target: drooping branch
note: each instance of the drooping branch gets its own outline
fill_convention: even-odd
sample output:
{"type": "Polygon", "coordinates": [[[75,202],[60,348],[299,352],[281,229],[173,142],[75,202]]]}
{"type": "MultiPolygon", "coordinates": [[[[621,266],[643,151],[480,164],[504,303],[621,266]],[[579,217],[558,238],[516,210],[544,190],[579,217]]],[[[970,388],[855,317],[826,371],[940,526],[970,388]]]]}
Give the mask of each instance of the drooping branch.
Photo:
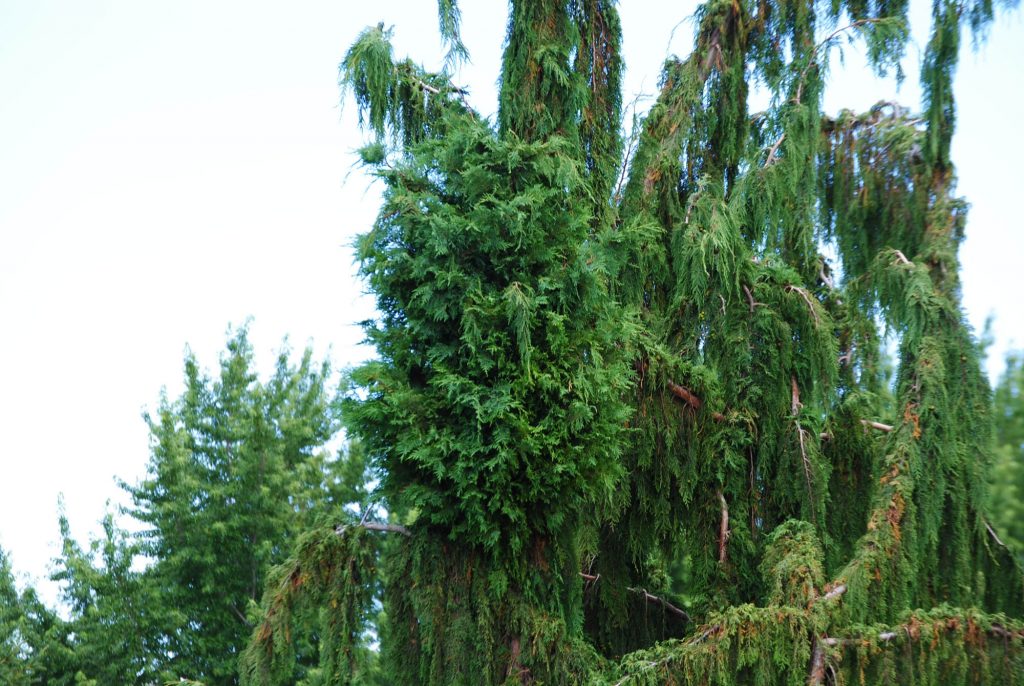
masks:
{"type": "Polygon", "coordinates": [[[790,292],[795,292],[799,294],[806,303],[811,313],[813,319],[816,326],[820,325],[820,318],[809,294],[805,289],[796,285],[790,284],[785,287],[785,289],[790,292]]]}
{"type": "Polygon", "coordinates": [[[816,63],[816,57],[819,52],[830,44],[837,37],[846,32],[866,25],[873,24],[885,21],[885,18],[863,18],[855,21],[847,25],[835,30],[815,46],[807,63],[801,72],[795,95],[793,100],[795,104],[800,104],[803,90],[810,67],[816,63]]]}

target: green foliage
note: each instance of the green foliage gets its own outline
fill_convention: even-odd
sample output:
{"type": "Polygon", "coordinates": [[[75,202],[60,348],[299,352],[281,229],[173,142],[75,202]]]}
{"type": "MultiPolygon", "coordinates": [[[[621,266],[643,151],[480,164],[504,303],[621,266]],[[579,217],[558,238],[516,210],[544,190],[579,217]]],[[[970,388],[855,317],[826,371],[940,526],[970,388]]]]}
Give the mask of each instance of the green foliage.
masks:
{"type": "MultiPolygon", "coordinates": [[[[831,117],[821,111],[831,50],[840,40],[863,41],[871,67],[903,77],[900,65],[909,36],[906,2],[708,2],[697,11],[694,53],[666,61],[657,100],[626,147],[620,133],[620,29],[613,3],[596,0],[511,2],[496,125],[470,112],[445,79],[394,61],[383,27],[366,31],[346,57],[341,74],[377,140],[361,154],[386,186],[376,225],[357,245],[362,273],[376,297],[381,318],[366,328],[380,358],[354,371],[343,414],[381,476],[380,496],[408,527],[379,555],[381,667],[385,677],[399,683],[865,683],[865,679],[969,682],[980,679],[1022,680],[1020,625],[1024,610],[1024,576],[987,521],[986,473],[993,456],[989,393],[960,303],[957,254],[967,216],[948,154],[953,128],[952,84],[962,20],[978,32],[993,18],[991,4],[937,3],[922,72],[926,111],[916,116],[891,102],[831,117]],[[751,117],[747,103],[753,82],[769,89],[769,109],[751,117]],[[899,355],[893,383],[884,350],[894,341],[899,355]]],[[[355,649],[369,597],[351,590],[334,641],[355,649]]],[[[457,6],[439,4],[445,38],[457,37],[457,6]]],[[[290,596],[279,588],[266,604],[270,622],[290,596]]]]}
{"type": "Polygon", "coordinates": [[[103,519],[103,537],[91,542],[88,550],[83,550],[71,537],[67,519],[61,514],[62,553],[50,578],[61,583],[61,599],[71,615],[66,630],[73,638],[71,642],[74,658],[74,672],[88,683],[105,684],[109,683],[146,685],[171,677],[162,659],[161,630],[178,619],[174,610],[163,600],[159,589],[149,584],[145,574],[133,568],[141,547],[123,531],[118,530],[110,514],[103,519]]]}
{"type": "Polygon", "coordinates": [[[73,639],[71,627],[40,601],[31,585],[19,592],[16,587],[9,558],[0,549],[0,682],[14,686],[44,685],[61,686],[82,682],[86,676],[79,670],[80,662],[74,652],[72,645],[73,639]]]}
{"type": "Polygon", "coordinates": [[[319,614],[320,656],[317,683],[361,684],[372,666],[372,655],[360,642],[368,628],[374,585],[375,546],[368,540],[371,535],[354,526],[337,531],[332,526],[304,533],[296,545],[295,557],[274,568],[268,576],[262,611],[264,619],[253,629],[253,638],[242,658],[242,684],[288,683],[292,680],[295,667],[297,638],[292,635],[296,613],[319,614]]]}
{"type": "Polygon", "coordinates": [[[420,519],[507,560],[515,560],[536,537],[549,538],[574,522],[583,505],[606,499],[618,472],[616,448],[627,412],[621,399],[627,377],[616,352],[622,340],[623,322],[606,298],[606,277],[596,239],[589,238],[589,217],[570,201],[585,194],[585,182],[566,142],[556,137],[539,144],[497,138],[482,122],[457,113],[445,115],[446,137],[425,142],[412,149],[408,162],[379,172],[388,185],[380,220],[358,245],[363,272],[377,295],[382,321],[367,331],[382,359],[353,372],[353,380],[367,395],[348,401],[348,421],[384,474],[381,489],[390,499],[418,510],[420,519]]]}
{"type": "Polygon", "coordinates": [[[1018,351],[1007,355],[1005,369],[996,386],[993,397],[996,452],[990,478],[990,509],[992,522],[1000,537],[1014,553],[1019,561],[1024,562],[1024,359],[1018,351]]]}

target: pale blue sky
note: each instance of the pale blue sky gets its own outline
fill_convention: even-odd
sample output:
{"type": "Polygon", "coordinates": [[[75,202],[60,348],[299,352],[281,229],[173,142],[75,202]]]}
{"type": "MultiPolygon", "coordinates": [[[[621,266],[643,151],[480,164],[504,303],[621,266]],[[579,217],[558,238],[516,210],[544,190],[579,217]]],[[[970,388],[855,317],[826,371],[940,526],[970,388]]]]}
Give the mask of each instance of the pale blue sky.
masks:
{"type": "MultiPolygon", "coordinates": [[[[96,530],[106,500],[122,501],[113,476],[133,481],[143,475],[149,446],[140,412],[156,405],[161,386],[179,392],[183,349],[187,342],[206,365],[215,365],[227,325],[253,316],[252,336],[265,370],[285,334],[299,348],[312,339],[319,354],[330,352],[339,368],[366,357],[355,322],[370,315],[371,307],[355,277],[349,244],[375,217],[378,193],[358,171],[347,178],[360,140],[352,107],[339,110],[335,65],[361,28],[381,21],[394,26],[397,50],[433,67],[441,62],[433,0],[271,2],[95,0],[0,0],[0,368],[0,545],[12,553],[16,570],[40,580],[57,551],[56,502],[62,492],[76,535],[96,530]]],[[[1024,238],[1018,209],[1024,141],[1016,129],[1024,118],[1020,71],[1024,68],[1024,33],[1019,12],[1003,16],[979,54],[965,50],[957,80],[959,127],[954,146],[962,193],[973,203],[963,257],[965,306],[977,327],[990,311],[996,312],[997,358],[1011,338],[1024,345],[1018,276],[1024,260],[1024,238]]],[[[628,0],[621,7],[627,67],[626,98],[654,90],[673,26],[692,13],[695,4],[628,0]]],[[[493,113],[506,4],[495,0],[463,0],[464,37],[474,60],[455,76],[479,111],[493,113]]],[[[917,48],[911,48],[903,90],[871,78],[850,48],[846,69],[835,68],[826,108],[865,108],[883,97],[917,106],[917,48]]],[[[685,23],[676,32],[672,50],[688,52],[693,30],[685,23]]],[[[917,1],[914,17],[928,16],[928,2],[917,1]]],[[[914,34],[923,50],[921,23],[914,34]]]]}

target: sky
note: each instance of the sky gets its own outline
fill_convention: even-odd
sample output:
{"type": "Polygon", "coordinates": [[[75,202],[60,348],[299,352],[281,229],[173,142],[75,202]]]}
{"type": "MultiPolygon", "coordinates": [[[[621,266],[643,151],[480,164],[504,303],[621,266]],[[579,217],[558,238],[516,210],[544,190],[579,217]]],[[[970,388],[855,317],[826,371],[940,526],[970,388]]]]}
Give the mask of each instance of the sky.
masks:
{"type": "MultiPolygon", "coordinates": [[[[251,319],[250,336],[265,374],[286,337],[294,350],[311,344],[319,357],[330,356],[338,369],[370,357],[356,322],[372,317],[374,307],[357,277],[350,244],[374,221],[380,190],[353,165],[361,141],[353,105],[341,105],[336,66],[361,29],[381,21],[394,28],[395,52],[437,69],[445,52],[437,34],[436,2],[424,0],[266,2],[258,1],[0,0],[0,378],[0,547],[9,552],[22,583],[35,582],[52,603],[57,589],[44,579],[58,548],[57,508],[60,497],[78,539],[95,532],[106,508],[127,502],[114,477],[133,482],[144,476],[150,445],[142,413],[157,406],[162,388],[173,398],[181,389],[185,345],[209,368],[215,367],[229,327],[251,319]]],[[[962,256],[965,310],[977,329],[990,313],[996,316],[990,374],[996,374],[1007,346],[1024,346],[1024,321],[1016,277],[1024,265],[1024,235],[1019,208],[1024,140],[1017,127],[1024,118],[1024,25],[1020,13],[1003,13],[979,52],[965,46],[956,83],[958,129],[953,146],[961,192],[972,204],[962,256]]],[[[658,69],[668,54],[689,52],[695,3],[630,0],[621,3],[627,73],[623,100],[656,92],[658,69]]],[[[842,67],[834,57],[825,110],[865,109],[880,99],[898,100],[914,108],[921,100],[915,77],[926,37],[928,0],[913,0],[914,36],[903,86],[872,78],[850,45],[842,67]]],[[[493,0],[462,0],[464,40],[473,59],[453,76],[479,112],[493,116],[507,4],[493,0]]]]}

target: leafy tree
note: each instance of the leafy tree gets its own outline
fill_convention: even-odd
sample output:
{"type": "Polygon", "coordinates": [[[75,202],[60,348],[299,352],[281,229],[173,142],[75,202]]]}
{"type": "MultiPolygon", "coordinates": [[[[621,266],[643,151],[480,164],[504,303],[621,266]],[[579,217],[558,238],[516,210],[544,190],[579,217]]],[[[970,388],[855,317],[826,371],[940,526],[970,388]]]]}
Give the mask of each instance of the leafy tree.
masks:
{"type": "Polygon", "coordinates": [[[9,559],[4,551],[0,548],[0,681],[11,686],[20,686],[28,683],[25,666],[27,647],[24,639],[22,600],[16,586],[9,559]]]}
{"type": "Polygon", "coordinates": [[[1015,552],[1020,560],[1024,561],[1024,359],[1019,351],[1007,355],[1005,369],[996,386],[994,394],[994,409],[996,450],[993,468],[990,476],[992,517],[1002,538],[1015,552]]]}
{"type": "Polygon", "coordinates": [[[86,551],[71,537],[69,524],[63,512],[59,518],[63,553],[57,558],[51,578],[61,583],[61,598],[71,617],[65,625],[76,683],[86,686],[90,684],[136,684],[140,686],[160,682],[174,676],[162,670],[164,649],[161,630],[178,619],[177,611],[161,598],[160,589],[149,583],[147,572],[134,569],[141,547],[125,532],[117,528],[110,514],[103,519],[103,537],[91,541],[86,551]]]}
{"type": "Polygon", "coordinates": [[[81,679],[73,649],[70,626],[42,603],[30,585],[20,592],[16,588],[9,557],[0,549],[0,683],[16,686],[63,686],[81,679]]]}
{"type": "MultiPolygon", "coordinates": [[[[135,486],[124,484],[135,504],[128,512],[147,527],[139,536],[139,544],[119,541],[110,529],[102,547],[106,563],[100,576],[75,548],[66,549],[63,576],[69,584],[67,593],[73,606],[81,612],[112,583],[111,602],[140,604],[108,608],[113,622],[144,623],[152,607],[163,607],[154,635],[148,626],[138,626],[140,639],[156,642],[131,649],[131,660],[155,660],[154,670],[201,680],[209,686],[237,682],[237,658],[252,628],[251,613],[262,591],[268,568],[282,561],[296,534],[312,524],[318,507],[340,508],[355,494],[338,469],[351,469],[350,461],[331,459],[327,446],[339,429],[329,364],[315,364],[308,349],[295,364],[287,352],[280,353],[273,376],[265,382],[258,380],[246,328],[239,329],[230,337],[216,378],[204,373],[192,353],[185,359],[185,390],[178,400],[163,398],[156,413],[146,417],[151,433],[152,450],[147,478],[135,486]],[[132,557],[139,552],[153,562],[141,578],[130,571],[132,557]]],[[[145,664],[133,663],[132,671],[140,678],[154,672],[145,664]]]]}
{"type": "MultiPolygon", "coordinates": [[[[849,35],[862,38],[873,68],[898,72],[908,36],[905,3],[710,1],[697,12],[695,51],[666,61],[658,100],[625,146],[620,130],[620,29],[613,1],[512,0],[495,124],[469,109],[448,77],[395,59],[384,26],[365,30],[341,64],[342,79],[374,137],[361,156],[386,186],[381,214],[357,246],[362,272],[376,296],[380,317],[366,328],[380,358],[354,371],[344,417],[380,474],[379,494],[402,521],[369,520],[309,532],[273,576],[242,667],[247,683],[286,683],[294,657],[293,610],[320,606],[321,674],[331,684],[361,679],[360,656],[381,584],[386,621],[379,627],[382,667],[391,682],[413,684],[586,683],[980,683],[1024,680],[1024,582],[1019,568],[987,519],[986,471],[992,458],[990,395],[960,304],[957,253],[966,217],[949,154],[955,114],[951,85],[964,23],[978,35],[993,18],[993,4],[937,1],[922,70],[923,113],[884,102],[863,113],[821,111],[831,47],[849,35]],[[882,329],[896,333],[899,353],[894,389],[886,388],[882,329]],[[747,94],[756,81],[774,96],[766,112],[750,115],[747,94]],[[381,553],[382,532],[395,537],[381,553]]],[[[440,1],[441,31],[458,58],[458,6],[440,1]]]]}

